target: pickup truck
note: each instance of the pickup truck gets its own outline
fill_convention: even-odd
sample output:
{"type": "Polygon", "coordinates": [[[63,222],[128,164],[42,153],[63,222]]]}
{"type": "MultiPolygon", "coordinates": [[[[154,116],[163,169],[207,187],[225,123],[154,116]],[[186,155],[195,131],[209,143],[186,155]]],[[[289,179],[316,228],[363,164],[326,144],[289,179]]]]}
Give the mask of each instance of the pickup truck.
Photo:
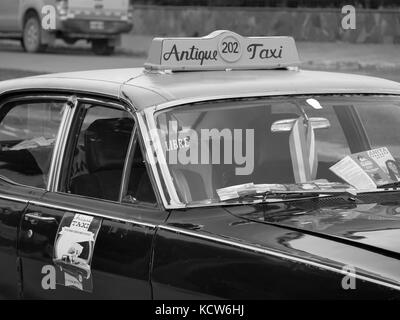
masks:
{"type": "Polygon", "coordinates": [[[128,32],[132,29],[132,7],[129,0],[1,0],[0,5],[0,38],[20,40],[23,47],[27,52],[41,52],[54,43],[57,38],[62,39],[69,44],[73,44],[79,40],[84,39],[91,43],[92,49],[95,54],[104,55],[112,54],[119,42],[121,33],[128,32]],[[43,28],[42,19],[48,19],[50,13],[54,13],[54,28],[43,28]],[[52,10],[47,10],[50,5],[52,10]]]}

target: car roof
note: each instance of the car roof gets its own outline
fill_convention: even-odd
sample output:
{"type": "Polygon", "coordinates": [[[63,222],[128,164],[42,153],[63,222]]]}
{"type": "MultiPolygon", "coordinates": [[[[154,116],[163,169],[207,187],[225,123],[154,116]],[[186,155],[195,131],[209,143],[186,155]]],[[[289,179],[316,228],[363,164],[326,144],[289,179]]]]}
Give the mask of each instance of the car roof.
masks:
{"type": "Polygon", "coordinates": [[[400,83],[378,78],[351,74],[291,69],[273,70],[246,70],[212,71],[170,72],[150,72],[142,68],[125,68],[75,72],[44,75],[0,82],[0,93],[16,90],[70,90],[80,92],[89,92],[108,96],[128,98],[138,110],[168,102],[191,100],[205,100],[209,98],[272,95],[307,94],[341,94],[345,93],[374,94],[400,94],[400,83]]]}

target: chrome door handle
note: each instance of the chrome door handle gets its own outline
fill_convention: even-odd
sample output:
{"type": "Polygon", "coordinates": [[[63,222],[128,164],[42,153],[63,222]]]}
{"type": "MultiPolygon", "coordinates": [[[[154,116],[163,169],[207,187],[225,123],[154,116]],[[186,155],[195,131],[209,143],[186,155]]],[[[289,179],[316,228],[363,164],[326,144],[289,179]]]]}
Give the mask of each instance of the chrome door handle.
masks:
{"type": "Polygon", "coordinates": [[[25,214],[25,220],[27,220],[31,219],[38,220],[44,222],[56,222],[56,219],[53,217],[43,217],[40,213],[32,212],[34,213],[29,213],[25,214]]]}

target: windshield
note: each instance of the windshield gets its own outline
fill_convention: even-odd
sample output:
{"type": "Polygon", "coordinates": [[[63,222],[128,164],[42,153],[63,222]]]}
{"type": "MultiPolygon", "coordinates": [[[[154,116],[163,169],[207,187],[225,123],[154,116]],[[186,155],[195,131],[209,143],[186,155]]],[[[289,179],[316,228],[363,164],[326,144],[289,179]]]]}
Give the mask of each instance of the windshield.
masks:
{"type": "Polygon", "coordinates": [[[243,184],[293,184],[306,183],[321,179],[328,182],[349,183],[348,179],[331,168],[347,156],[369,150],[385,147],[393,157],[392,176],[400,178],[397,163],[400,157],[400,96],[385,96],[337,95],[335,96],[291,96],[256,99],[228,100],[186,105],[160,111],[155,114],[157,129],[163,154],[174,184],[182,202],[189,203],[202,201],[215,202],[221,201],[217,190],[243,184]]]}

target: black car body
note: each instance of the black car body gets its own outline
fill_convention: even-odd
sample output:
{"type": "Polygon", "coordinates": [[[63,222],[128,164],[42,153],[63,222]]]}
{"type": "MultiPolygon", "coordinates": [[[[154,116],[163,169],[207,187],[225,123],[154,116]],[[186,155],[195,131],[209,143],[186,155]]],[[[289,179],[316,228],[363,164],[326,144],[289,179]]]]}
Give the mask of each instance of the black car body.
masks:
{"type": "MultiPolygon", "coordinates": [[[[370,98],[400,102],[400,84],[370,77],[295,70],[258,70],[190,72],[152,72],[142,69],[121,69],[50,75],[3,82],[0,86],[1,175],[0,190],[0,297],[10,299],[222,299],[399,299],[400,293],[400,192],[395,189],[365,191],[354,197],[345,194],[275,199],[244,198],[228,201],[201,198],[198,183],[189,184],[192,200],[185,200],[185,193],[175,183],[178,178],[167,175],[168,167],[153,160],[159,155],[152,148],[151,127],[154,123],[154,113],[182,108],[203,108],[206,103],[214,103],[212,110],[225,103],[265,103],[271,99],[288,99],[301,97],[370,98]]],[[[358,126],[355,116],[343,126],[352,152],[371,148],[363,126],[358,126]]]]}

